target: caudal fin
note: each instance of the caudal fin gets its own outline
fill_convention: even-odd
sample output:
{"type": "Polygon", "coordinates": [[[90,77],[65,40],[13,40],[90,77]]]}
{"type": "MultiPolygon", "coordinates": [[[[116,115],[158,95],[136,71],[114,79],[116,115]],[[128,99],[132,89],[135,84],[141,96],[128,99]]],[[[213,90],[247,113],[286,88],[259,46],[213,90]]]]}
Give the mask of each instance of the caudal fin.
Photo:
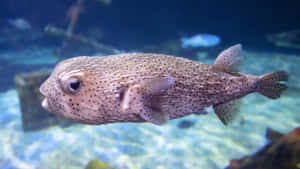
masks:
{"type": "Polygon", "coordinates": [[[274,72],[267,74],[261,76],[259,81],[259,85],[258,92],[267,97],[272,99],[276,99],[280,97],[281,93],[288,88],[286,84],[280,83],[283,81],[288,81],[288,75],[286,71],[276,71],[278,72],[274,72]]]}

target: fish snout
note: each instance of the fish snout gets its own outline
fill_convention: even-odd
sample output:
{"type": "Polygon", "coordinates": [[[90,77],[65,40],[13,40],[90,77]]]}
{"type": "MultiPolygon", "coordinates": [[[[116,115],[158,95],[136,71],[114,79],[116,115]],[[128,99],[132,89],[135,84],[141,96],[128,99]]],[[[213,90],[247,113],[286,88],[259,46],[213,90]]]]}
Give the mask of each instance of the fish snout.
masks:
{"type": "Polygon", "coordinates": [[[47,89],[45,82],[40,86],[40,89],[39,87],[40,92],[44,97],[41,104],[43,108],[49,111],[49,106],[47,96],[48,95],[47,92],[48,94],[47,89]]]}
{"type": "Polygon", "coordinates": [[[45,97],[46,97],[46,90],[45,83],[43,83],[40,87],[39,89],[41,94],[45,97]]]}

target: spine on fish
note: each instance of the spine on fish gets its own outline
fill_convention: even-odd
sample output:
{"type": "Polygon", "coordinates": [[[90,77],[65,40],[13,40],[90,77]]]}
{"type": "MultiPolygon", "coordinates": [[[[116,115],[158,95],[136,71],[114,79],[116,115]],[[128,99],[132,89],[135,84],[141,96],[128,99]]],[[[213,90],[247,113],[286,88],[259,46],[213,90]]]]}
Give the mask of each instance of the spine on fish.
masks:
{"type": "Polygon", "coordinates": [[[286,71],[276,71],[278,72],[274,72],[263,75],[259,77],[258,88],[258,92],[267,97],[272,99],[276,99],[279,98],[282,92],[287,89],[287,85],[280,82],[287,81],[288,81],[288,75],[286,71]]]}

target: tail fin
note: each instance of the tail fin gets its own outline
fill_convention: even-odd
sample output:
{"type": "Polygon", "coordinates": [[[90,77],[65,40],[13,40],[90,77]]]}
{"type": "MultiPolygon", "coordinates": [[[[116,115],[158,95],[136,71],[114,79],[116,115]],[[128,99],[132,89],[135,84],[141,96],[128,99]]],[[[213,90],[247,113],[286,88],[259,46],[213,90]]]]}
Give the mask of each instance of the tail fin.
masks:
{"type": "Polygon", "coordinates": [[[278,72],[274,72],[267,74],[261,76],[259,81],[259,85],[258,92],[267,97],[272,99],[276,99],[280,97],[281,93],[288,88],[286,84],[279,83],[282,81],[288,81],[288,75],[286,71],[276,71],[278,72]]]}

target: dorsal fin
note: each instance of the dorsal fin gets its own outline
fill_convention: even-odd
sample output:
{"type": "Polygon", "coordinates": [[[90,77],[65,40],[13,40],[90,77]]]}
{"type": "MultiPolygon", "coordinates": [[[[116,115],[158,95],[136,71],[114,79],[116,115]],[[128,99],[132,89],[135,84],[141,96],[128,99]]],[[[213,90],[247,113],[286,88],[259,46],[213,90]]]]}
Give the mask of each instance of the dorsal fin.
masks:
{"type": "Polygon", "coordinates": [[[240,44],[239,44],[232,46],[225,50],[220,53],[215,61],[213,66],[219,70],[229,73],[235,73],[240,71],[243,59],[242,52],[242,45],[240,44]]]}

